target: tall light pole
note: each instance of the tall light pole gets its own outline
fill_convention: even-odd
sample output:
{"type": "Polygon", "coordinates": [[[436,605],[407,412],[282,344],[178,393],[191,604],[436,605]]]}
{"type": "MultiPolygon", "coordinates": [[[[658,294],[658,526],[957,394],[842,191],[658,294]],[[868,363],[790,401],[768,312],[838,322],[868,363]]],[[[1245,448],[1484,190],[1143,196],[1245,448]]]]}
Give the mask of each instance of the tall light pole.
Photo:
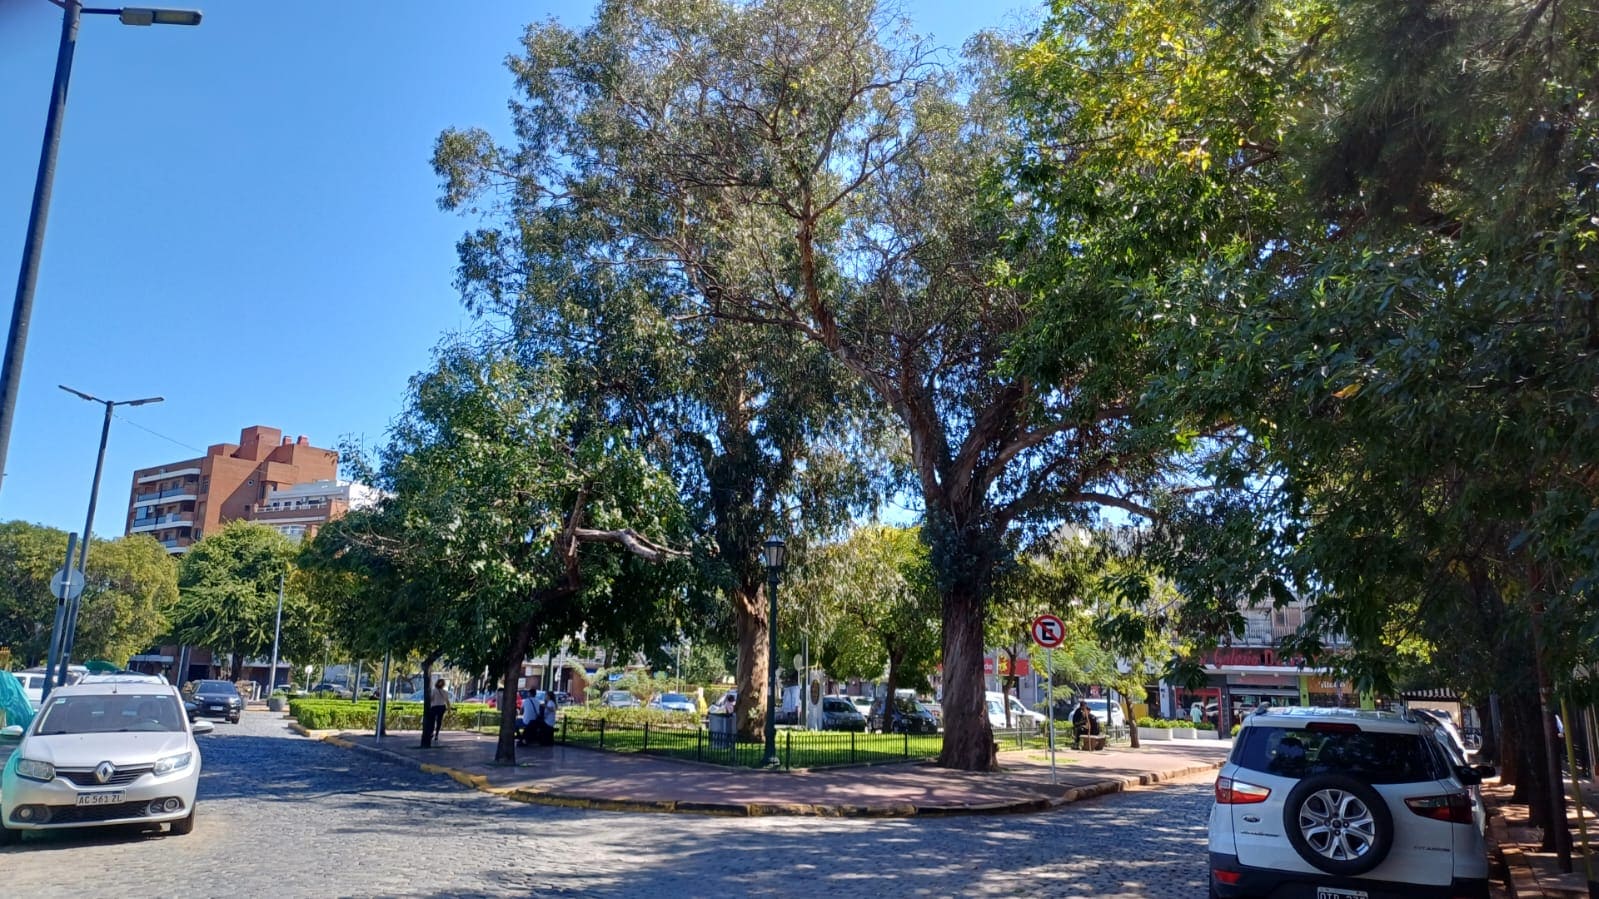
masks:
{"type": "MultiPolygon", "coordinates": [[[[149,397],[124,401],[105,400],[63,385],[58,385],[61,389],[89,402],[101,403],[104,407],[104,417],[97,458],[88,504],[88,508],[81,547],[78,558],[77,567],[86,580],[87,572],[87,560],[109,434],[114,408],[118,406],[136,406],[163,402],[163,397],[149,397]]],[[[56,639],[60,649],[57,685],[65,684],[65,676],[70,660],[79,608],[79,600],[74,599],[69,604],[63,629],[56,639]]]]}
{"type": "Polygon", "coordinates": [[[765,767],[776,768],[781,766],[776,747],[776,705],[779,700],[778,653],[777,627],[778,621],[778,607],[777,594],[779,578],[786,559],[786,548],[783,540],[774,536],[764,542],[763,557],[767,573],[769,604],[769,620],[768,624],[769,640],[769,686],[765,725],[765,767]]]}
{"type": "Polygon", "coordinates": [[[20,381],[23,358],[44,240],[45,228],[79,23],[83,14],[117,15],[125,25],[199,25],[201,13],[196,11],[144,8],[84,8],[80,0],[50,0],[63,9],[63,21],[40,161],[35,185],[8,337],[0,370],[0,484],[3,484],[4,472],[20,381]]]}
{"type": "Polygon", "coordinates": [[[275,688],[275,677],[278,663],[284,595],[284,575],[280,573],[271,663],[266,690],[266,696],[270,698],[275,688]]]}

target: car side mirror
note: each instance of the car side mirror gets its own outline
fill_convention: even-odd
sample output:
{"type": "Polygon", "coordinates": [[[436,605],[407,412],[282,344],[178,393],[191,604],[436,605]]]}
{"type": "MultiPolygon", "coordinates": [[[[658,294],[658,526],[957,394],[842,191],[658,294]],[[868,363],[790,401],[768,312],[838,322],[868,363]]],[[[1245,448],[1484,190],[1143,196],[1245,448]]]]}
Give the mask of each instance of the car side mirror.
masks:
{"type": "Polygon", "coordinates": [[[1485,764],[1473,766],[1472,770],[1482,779],[1491,778],[1497,776],[1497,770],[1495,766],[1485,764]]]}
{"type": "Polygon", "coordinates": [[[1455,769],[1456,776],[1464,786],[1472,786],[1481,784],[1483,778],[1473,767],[1459,766],[1455,769]]]}
{"type": "Polygon", "coordinates": [[[196,735],[208,734],[214,731],[215,726],[211,721],[202,719],[194,721],[191,725],[192,732],[196,735]]]}
{"type": "Polygon", "coordinates": [[[0,740],[15,741],[20,741],[23,734],[23,728],[19,725],[9,725],[0,729],[0,740]]]}

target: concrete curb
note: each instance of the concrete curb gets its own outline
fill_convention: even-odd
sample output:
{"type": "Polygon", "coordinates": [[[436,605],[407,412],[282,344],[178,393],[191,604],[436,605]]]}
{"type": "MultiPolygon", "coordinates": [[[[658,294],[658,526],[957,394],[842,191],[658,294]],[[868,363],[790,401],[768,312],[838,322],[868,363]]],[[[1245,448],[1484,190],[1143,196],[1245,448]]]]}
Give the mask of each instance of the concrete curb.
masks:
{"type": "Polygon", "coordinates": [[[492,787],[487,777],[428,762],[419,763],[404,755],[378,747],[356,743],[329,733],[309,732],[295,724],[295,730],[338,747],[374,754],[406,764],[417,764],[422,772],[447,776],[464,786],[515,801],[557,807],[619,812],[692,814],[740,817],[798,816],[807,817],[880,818],[945,817],[1034,813],[1057,809],[1071,803],[1219,769],[1223,761],[1164,772],[1150,772],[1130,777],[1107,779],[1067,790],[1061,797],[1033,797],[1017,800],[944,806],[897,803],[878,805],[789,803],[731,803],[678,800],[620,800],[521,788],[492,787]]]}

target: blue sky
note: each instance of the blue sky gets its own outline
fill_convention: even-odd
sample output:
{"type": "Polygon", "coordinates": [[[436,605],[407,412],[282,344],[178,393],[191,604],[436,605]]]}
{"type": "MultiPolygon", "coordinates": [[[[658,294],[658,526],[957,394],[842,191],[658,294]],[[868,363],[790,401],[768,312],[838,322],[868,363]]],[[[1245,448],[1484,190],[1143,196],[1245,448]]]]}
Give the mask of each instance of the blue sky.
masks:
{"type": "MultiPolygon", "coordinates": [[[[442,333],[470,325],[451,286],[455,241],[470,223],[436,208],[437,185],[428,163],[433,140],[445,127],[479,125],[503,135],[511,82],[503,64],[529,22],[553,16],[574,27],[589,22],[593,4],[576,0],[500,0],[471,4],[390,0],[384,3],[234,2],[198,4],[206,18],[199,28],[122,26],[114,16],[86,16],[80,32],[18,407],[0,499],[0,520],[23,519],[77,531],[83,524],[103,410],[57,389],[59,383],[112,400],[163,395],[164,404],[119,410],[113,425],[95,530],[100,536],[120,536],[132,470],[202,454],[208,444],[236,441],[240,428],[261,423],[330,447],[347,434],[377,445],[402,404],[408,378],[426,366],[442,333]]],[[[60,30],[60,11],[46,0],[0,0],[0,297],[13,298],[60,30]]],[[[1011,25],[1029,3],[905,0],[915,28],[952,47],[982,28],[1011,25]]]]}

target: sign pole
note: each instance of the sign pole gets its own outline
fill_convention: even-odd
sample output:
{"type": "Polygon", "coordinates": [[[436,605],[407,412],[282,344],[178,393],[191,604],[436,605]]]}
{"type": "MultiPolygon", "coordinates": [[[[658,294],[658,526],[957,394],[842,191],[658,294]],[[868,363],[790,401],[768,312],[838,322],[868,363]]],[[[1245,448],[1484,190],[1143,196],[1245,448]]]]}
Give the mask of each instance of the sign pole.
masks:
{"type": "Polygon", "coordinates": [[[1049,742],[1051,784],[1057,783],[1056,764],[1052,662],[1052,650],[1063,644],[1066,631],[1064,621],[1055,615],[1045,613],[1032,620],[1030,628],[1033,639],[1045,652],[1046,678],[1047,682],[1049,742]]]}
{"type": "Polygon", "coordinates": [[[1056,767],[1056,739],[1055,724],[1053,714],[1054,705],[1052,675],[1052,649],[1045,647],[1046,689],[1046,700],[1049,718],[1050,779],[1052,785],[1057,782],[1056,767]]]}

